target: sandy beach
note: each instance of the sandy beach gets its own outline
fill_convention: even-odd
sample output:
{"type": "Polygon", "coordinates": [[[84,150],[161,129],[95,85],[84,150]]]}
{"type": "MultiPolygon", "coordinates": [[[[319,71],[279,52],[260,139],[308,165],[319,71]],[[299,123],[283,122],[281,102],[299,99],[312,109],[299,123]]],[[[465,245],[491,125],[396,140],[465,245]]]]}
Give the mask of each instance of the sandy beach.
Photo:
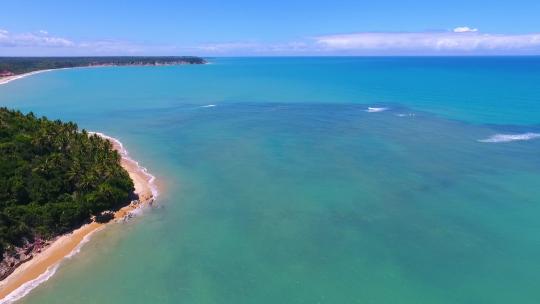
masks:
{"type": "MultiPolygon", "coordinates": [[[[72,69],[81,68],[97,68],[104,67],[119,66],[123,67],[132,66],[148,66],[141,64],[125,65],[103,64],[97,64],[95,65],[79,66],[48,69],[34,71],[22,74],[14,75],[12,76],[0,77],[0,85],[6,84],[10,82],[30,76],[41,73],[46,72],[58,70],[72,69]]],[[[174,64],[155,64],[150,66],[156,66],[181,65],[185,63],[176,63],[174,64]]],[[[211,64],[208,62],[206,62],[202,65],[211,64]]]]}
{"type": "Polygon", "coordinates": [[[52,276],[60,263],[63,259],[77,252],[82,245],[88,240],[91,234],[109,224],[120,222],[130,217],[130,214],[136,209],[152,204],[157,194],[157,190],[153,183],[155,177],[148,173],[145,168],[140,166],[137,162],[128,157],[127,152],[122,145],[120,141],[100,133],[95,133],[104,138],[110,140],[114,147],[122,156],[121,164],[128,172],[134,183],[135,188],[135,192],[139,197],[138,203],[132,203],[116,212],[114,220],[107,224],[102,224],[95,222],[89,223],[70,233],[59,237],[41,252],[34,256],[32,259],[18,267],[12,274],[0,283],[0,304],[10,303],[19,299],[25,295],[32,289],[52,276]]]}
{"type": "Polygon", "coordinates": [[[26,77],[40,73],[51,71],[54,69],[48,69],[46,70],[40,70],[22,74],[11,76],[4,77],[0,78],[0,85],[6,84],[12,81],[13,81],[26,77]]]}

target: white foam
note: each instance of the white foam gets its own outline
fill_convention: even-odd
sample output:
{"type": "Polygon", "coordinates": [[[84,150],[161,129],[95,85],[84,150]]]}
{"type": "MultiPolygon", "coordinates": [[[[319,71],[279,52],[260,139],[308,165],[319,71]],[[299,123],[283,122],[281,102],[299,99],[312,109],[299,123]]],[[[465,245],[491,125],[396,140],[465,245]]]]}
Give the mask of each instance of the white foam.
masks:
{"type": "MultiPolygon", "coordinates": [[[[49,267],[45,272],[40,275],[35,279],[27,282],[22,285],[0,300],[0,304],[8,304],[17,301],[25,296],[32,290],[48,280],[55,274],[60,265],[62,261],[61,261],[49,267]]],[[[80,252],[81,248],[87,243],[88,243],[92,235],[96,232],[104,228],[105,227],[100,227],[85,236],[77,246],[68,254],[63,259],[71,258],[80,252]]]]}
{"type": "Polygon", "coordinates": [[[202,108],[207,108],[214,107],[217,105],[213,104],[211,104],[207,105],[199,106],[202,108]]]}
{"type": "Polygon", "coordinates": [[[130,218],[131,217],[136,217],[141,215],[142,213],[143,215],[143,208],[145,207],[139,207],[134,209],[128,212],[130,218]]]}
{"type": "Polygon", "coordinates": [[[382,112],[388,110],[388,108],[386,107],[368,107],[366,111],[366,112],[371,113],[382,112]]]}
{"type": "Polygon", "coordinates": [[[157,187],[155,184],[155,176],[149,173],[147,169],[139,164],[139,163],[128,156],[128,151],[124,147],[121,141],[113,137],[111,137],[99,132],[87,132],[90,134],[95,134],[103,138],[107,139],[116,143],[120,147],[119,152],[123,159],[132,163],[135,164],[139,171],[143,173],[144,175],[148,177],[149,181],[148,181],[154,200],[160,194],[157,187]]]}
{"type": "Polygon", "coordinates": [[[105,227],[103,226],[98,228],[84,236],[80,243],[67,255],[66,254],[65,258],[71,258],[80,252],[81,248],[87,243],[90,241],[92,235],[98,231],[102,230],[105,227]]]}
{"type": "Polygon", "coordinates": [[[517,134],[497,134],[485,139],[478,140],[479,142],[490,143],[500,143],[504,142],[521,141],[525,141],[540,138],[540,133],[536,133],[528,132],[527,133],[517,134]]]}
{"type": "Polygon", "coordinates": [[[399,113],[395,115],[398,117],[413,117],[417,115],[414,113],[399,113]]]}
{"type": "Polygon", "coordinates": [[[43,273],[35,279],[25,283],[2,299],[0,299],[0,304],[7,304],[12,303],[22,298],[27,295],[30,291],[49,279],[54,275],[59,266],[59,263],[50,267],[43,273]]]}

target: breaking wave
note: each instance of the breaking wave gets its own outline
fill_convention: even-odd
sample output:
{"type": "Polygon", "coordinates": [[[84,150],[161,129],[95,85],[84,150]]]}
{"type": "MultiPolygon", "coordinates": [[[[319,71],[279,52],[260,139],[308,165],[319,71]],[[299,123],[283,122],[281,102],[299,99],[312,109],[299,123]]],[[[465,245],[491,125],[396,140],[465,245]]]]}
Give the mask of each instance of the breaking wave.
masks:
{"type": "Polygon", "coordinates": [[[25,296],[31,291],[43,283],[49,280],[56,272],[63,260],[71,258],[80,252],[81,248],[89,241],[92,235],[104,227],[100,227],[85,236],[77,246],[59,262],[51,266],[43,273],[36,278],[25,283],[0,300],[0,304],[8,304],[13,303],[19,300],[25,296]]]}
{"type": "Polygon", "coordinates": [[[54,275],[59,266],[59,263],[50,267],[43,273],[35,279],[27,282],[22,285],[13,291],[4,298],[0,300],[0,304],[9,304],[14,302],[22,298],[28,294],[32,290],[41,284],[46,281],[54,275]]]}
{"type": "Polygon", "coordinates": [[[488,138],[484,139],[478,140],[479,142],[490,143],[501,143],[505,142],[522,141],[532,140],[533,139],[540,138],[540,133],[536,133],[528,132],[527,133],[517,134],[496,134],[488,138]]]}
{"type": "Polygon", "coordinates": [[[395,115],[398,117],[414,117],[417,115],[414,113],[399,113],[395,115]]]}
{"type": "Polygon", "coordinates": [[[386,107],[368,107],[366,111],[366,112],[371,113],[382,112],[388,110],[388,108],[386,107]]]}

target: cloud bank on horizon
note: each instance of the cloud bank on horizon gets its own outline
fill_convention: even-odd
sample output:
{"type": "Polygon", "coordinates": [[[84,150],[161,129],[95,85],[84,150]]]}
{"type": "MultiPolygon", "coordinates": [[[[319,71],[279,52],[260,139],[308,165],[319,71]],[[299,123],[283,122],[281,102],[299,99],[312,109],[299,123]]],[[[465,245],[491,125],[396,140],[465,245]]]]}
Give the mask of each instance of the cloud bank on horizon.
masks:
{"type": "Polygon", "coordinates": [[[212,43],[191,46],[173,45],[156,45],[126,41],[111,40],[91,41],[77,41],[52,35],[44,30],[28,33],[14,33],[0,29],[0,55],[142,55],[160,55],[189,54],[207,56],[261,55],[448,55],[540,55],[540,33],[518,34],[502,34],[482,33],[476,28],[461,26],[451,30],[434,32],[364,32],[318,36],[282,43],[268,43],[251,41],[212,43]]]}
{"type": "Polygon", "coordinates": [[[40,30],[33,32],[17,33],[13,33],[0,28],[0,56],[57,56],[112,55],[164,54],[172,51],[176,48],[172,46],[157,45],[138,43],[126,41],[110,39],[87,41],[77,41],[70,39],[49,34],[47,30],[40,30]]]}
{"type": "Polygon", "coordinates": [[[447,54],[466,54],[485,53],[490,54],[497,53],[504,54],[521,53],[540,54],[540,33],[532,34],[481,34],[478,29],[466,27],[456,27],[453,31],[443,32],[421,32],[411,33],[407,32],[367,33],[361,33],[321,36],[315,38],[317,44],[329,51],[366,52],[372,51],[404,53],[408,54],[421,53],[436,54],[440,53],[447,54]]]}

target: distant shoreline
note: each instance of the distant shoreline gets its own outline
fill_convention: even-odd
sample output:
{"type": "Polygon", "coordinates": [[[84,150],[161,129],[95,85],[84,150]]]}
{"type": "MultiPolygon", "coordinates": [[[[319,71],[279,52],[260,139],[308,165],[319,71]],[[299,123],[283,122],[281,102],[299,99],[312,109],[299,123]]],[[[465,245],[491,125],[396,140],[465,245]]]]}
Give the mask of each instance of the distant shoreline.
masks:
{"type": "Polygon", "coordinates": [[[57,57],[59,58],[51,57],[32,58],[22,57],[0,57],[0,85],[8,83],[12,81],[43,72],[72,68],[103,67],[152,66],[169,66],[180,65],[205,64],[209,63],[205,59],[197,57],[57,57]]]}
{"type": "Polygon", "coordinates": [[[54,69],[38,70],[22,74],[14,75],[12,76],[0,77],[0,85],[6,84],[13,81],[20,79],[37,74],[50,71],[57,70],[68,69],[66,68],[61,68],[57,69],[54,69]]]}
{"type": "MultiPolygon", "coordinates": [[[[69,233],[62,235],[54,240],[42,251],[34,255],[32,259],[20,265],[7,278],[0,282],[0,304],[11,303],[23,297],[36,287],[50,278],[55,272],[62,260],[75,254],[79,251],[81,246],[88,240],[93,233],[103,228],[107,225],[93,221],[69,233]]],[[[129,174],[134,184],[135,192],[138,196],[138,200],[132,201],[126,206],[115,212],[113,222],[121,222],[133,216],[136,211],[146,206],[150,206],[159,194],[156,186],[154,183],[155,177],[147,172],[146,168],[142,167],[134,160],[129,157],[127,152],[120,141],[112,137],[99,133],[88,133],[92,134],[96,134],[109,141],[113,144],[113,148],[121,155],[121,165],[129,174]]]]}
{"type": "MultiPolygon", "coordinates": [[[[46,72],[69,69],[88,68],[110,67],[129,67],[126,65],[95,65],[91,66],[84,66],[72,67],[60,68],[52,69],[38,70],[22,74],[14,75],[12,76],[0,77],[0,85],[8,84],[9,83],[13,81],[28,77],[29,76],[46,72]]],[[[129,65],[132,66],[149,66],[147,65],[129,65]]],[[[207,63],[203,63],[205,64],[209,64],[208,61],[207,63]]]]}

